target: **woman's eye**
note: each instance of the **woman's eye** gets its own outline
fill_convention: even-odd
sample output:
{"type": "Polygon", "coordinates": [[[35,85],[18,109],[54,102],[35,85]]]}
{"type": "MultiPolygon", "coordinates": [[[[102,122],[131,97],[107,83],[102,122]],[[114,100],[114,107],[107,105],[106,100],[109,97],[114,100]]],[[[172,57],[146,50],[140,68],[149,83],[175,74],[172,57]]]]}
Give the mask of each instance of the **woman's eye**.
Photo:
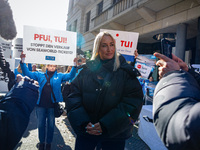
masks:
{"type": "Polygon", "coordinates": [[[107,45],[102,45],[102,47],[107,47],[107,45]]]}
{"type": "Polygon", "coordinates": [[[114,46],[114,44],[110,44],[110,46],[114,46]]]}

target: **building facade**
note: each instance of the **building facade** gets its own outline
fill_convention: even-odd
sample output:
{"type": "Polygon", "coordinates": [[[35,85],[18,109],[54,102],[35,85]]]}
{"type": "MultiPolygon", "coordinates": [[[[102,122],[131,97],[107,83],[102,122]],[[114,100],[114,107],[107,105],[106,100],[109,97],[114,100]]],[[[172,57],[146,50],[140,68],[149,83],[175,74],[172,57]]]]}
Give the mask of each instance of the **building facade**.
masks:
{"type": "Polygon", "coordinates": [[[187,62],[196,63],[200,63],[200,0],[69,0],[67,27],[67,31],[73,31],[78,33],[78,49],[85,51],[92,50],[95,36],[99,33],[100,29],[105,29],[126,31],[131,32],[139,32],[138,50],[140,54],[151,54],[156,51],[160,51],[160,41],[155,40],[153,37],[167,36],[165,38],[172,39],[173,51],[177,56],[181,58],[187,62]]]}

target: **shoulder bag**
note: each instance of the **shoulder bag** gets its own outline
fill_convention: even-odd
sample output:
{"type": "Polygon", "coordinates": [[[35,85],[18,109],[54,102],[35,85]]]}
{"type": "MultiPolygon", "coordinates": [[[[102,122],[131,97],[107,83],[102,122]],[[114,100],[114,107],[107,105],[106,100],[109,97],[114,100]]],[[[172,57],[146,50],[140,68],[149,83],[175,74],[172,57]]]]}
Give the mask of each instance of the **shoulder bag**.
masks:
{"type": "MultiPolygon", "coordinates": [[[[50,86],[51,92],[53,96],[54,104],[54,115],[57,119],[59,117],[63,114],[64,110],[64,106],[62,105],[58,102],[56,102],[56,99],[52,88],[50,84],[50,86]]],[[[45,76],[47,80],[48,83],[48,79],[46,73],[45,76]]]]}

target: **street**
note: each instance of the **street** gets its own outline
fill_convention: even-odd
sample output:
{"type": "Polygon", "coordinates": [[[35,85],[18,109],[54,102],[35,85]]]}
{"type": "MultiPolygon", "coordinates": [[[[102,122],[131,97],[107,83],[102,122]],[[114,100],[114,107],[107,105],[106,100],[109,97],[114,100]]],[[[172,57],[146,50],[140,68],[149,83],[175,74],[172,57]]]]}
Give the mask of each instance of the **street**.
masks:
{"type": "MultiPolygon", "coordinates": [[[[71,127],[69,122],[67,118],[67,116],[62,116],[58,118],[56,118],[55,123],[56,124],[54,132],[54,136],[52,146],[52,150],[74,150],[75,140],[75,136],[76,136],[71,127]]],[[[37,128],[35,111],[34,109],[30,117],[30,121],[28,126],[21,140],[16,147],[15,150],[37,150],[37,145],[39,141],[38,138],[38,132],[37,128]]],[[[134,127],[133,136],[126,141],[126,143],[125,150],[149,150],[149,147],[141,140],[137,134],[137,126],[134,127]]]]}

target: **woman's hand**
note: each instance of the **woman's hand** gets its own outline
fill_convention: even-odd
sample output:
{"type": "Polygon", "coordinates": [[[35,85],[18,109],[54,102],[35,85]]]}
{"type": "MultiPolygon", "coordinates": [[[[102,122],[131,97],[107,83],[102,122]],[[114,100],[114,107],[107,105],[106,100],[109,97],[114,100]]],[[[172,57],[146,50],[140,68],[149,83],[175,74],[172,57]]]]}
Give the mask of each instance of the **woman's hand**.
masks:
{"type": "Polygon", "coordinates": [[[95,135],[101,135],[102,133],[102,131],[101,126],[99,122],[94,124],[93,125],[90,121],[90,123],[88,123],[86,127],[86,131],[88,134],[95,135]]]}
{"type": "Polygon", "coordinates": [[[135,59],[136,58],[137,58],[139,54],[138,55],[138,51],[137,48],[134,52],[135,59]]]}
{"type": "Polygon", "coordinates": [[[26,56],[26,55],[25,53],[24,55],[22,50],[20,57],[23,64],[26,56]]]}
{"type": "Polygon", "coordinates": [[[77,65],[78,61],[78,58],[76,58],[78,57],[74,58],[73,62],[74,60],[74,64],[75,62],[77,65]]]}

